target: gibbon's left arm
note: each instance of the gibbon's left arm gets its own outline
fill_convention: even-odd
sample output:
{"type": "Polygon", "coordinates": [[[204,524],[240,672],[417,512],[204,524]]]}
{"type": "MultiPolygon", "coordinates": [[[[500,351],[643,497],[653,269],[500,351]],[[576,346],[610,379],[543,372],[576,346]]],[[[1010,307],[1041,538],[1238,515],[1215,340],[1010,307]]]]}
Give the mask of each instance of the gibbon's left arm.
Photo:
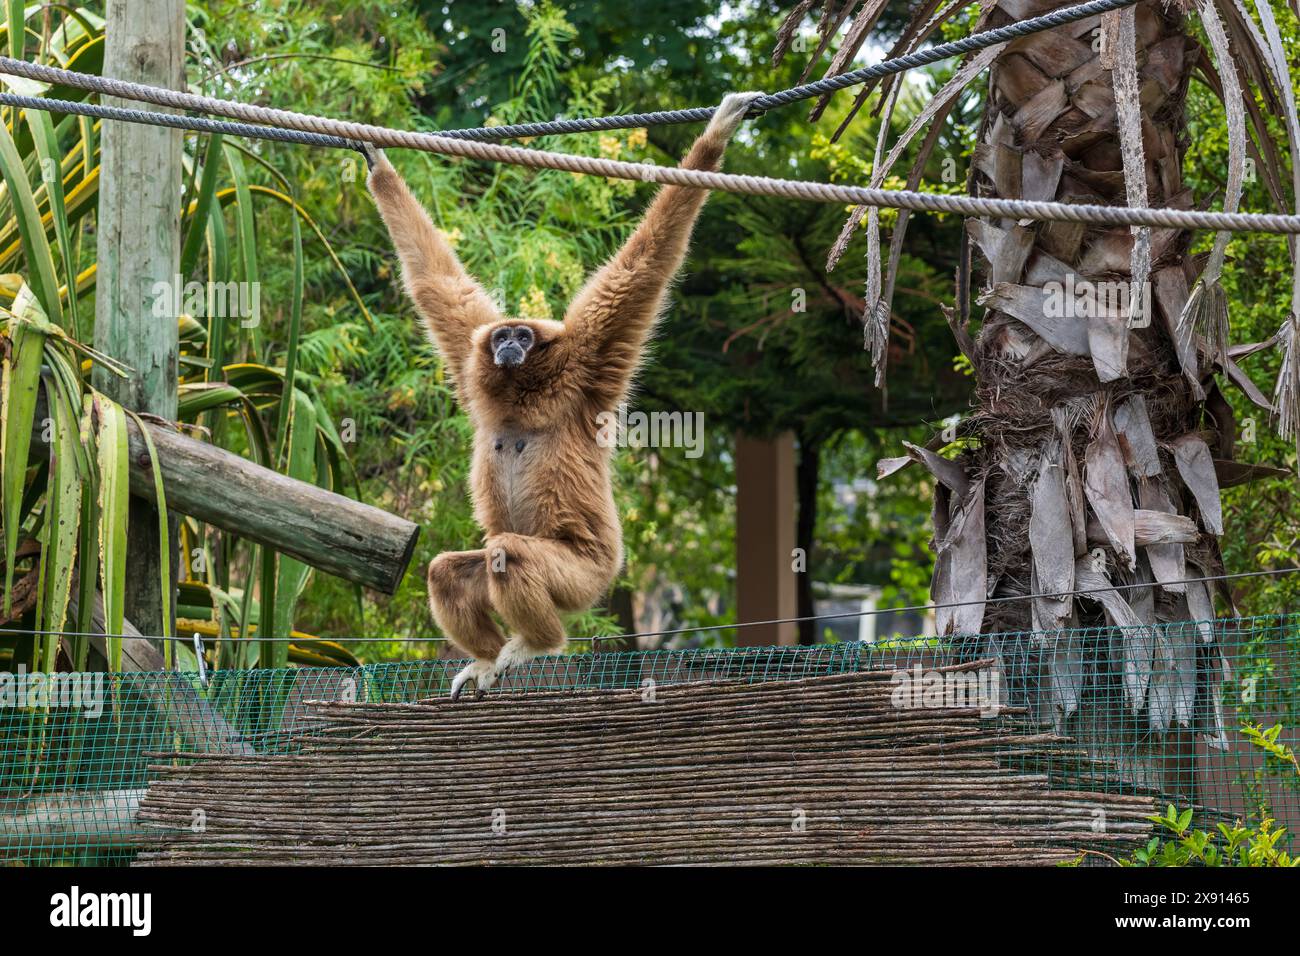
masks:
{"type": "MultiPolygon", "coordinates": [[[[683,262],[693,227],[709,194],[705,189],[668,185],[658,191],[637,228],[621,249],[592,276],[570,305],[563,322],[578,359],[576,367],[588,370],[587,391],[595,400],[612,403],[620,401],[638,366],[642,349],[660,313],[668,287],[683,262]]],[[[726,145],[743,120],[749,106],[761,93],[739,93],[726,96],[681,165],[684,169],[719,170],[726,145]]]]}

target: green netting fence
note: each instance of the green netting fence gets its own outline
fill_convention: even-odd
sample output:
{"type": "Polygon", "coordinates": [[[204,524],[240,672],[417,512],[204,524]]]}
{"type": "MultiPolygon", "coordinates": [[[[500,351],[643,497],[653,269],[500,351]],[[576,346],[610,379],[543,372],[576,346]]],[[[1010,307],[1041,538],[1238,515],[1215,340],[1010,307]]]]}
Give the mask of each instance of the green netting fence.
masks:
{"type": "MultiPolygon", "coordinates": [[[[1300,828],[1300,779],[1245,740],[1242,724],[1283,725],[1282,741],[1296,747],[1300,702],[1300,616],[1274,616],[1121,628],[1113,627],[792,647],[755,647],[588,653],[541,658],[503,680],[501,693],[639,687],[697,681],[774,681],[875,669],[892,670],[901,706],[975,706],[1062,735],[1059,747],[1007,752],[1007,764],[1044,773],[1061,787],[1154,795],[1213,818],[1255,820],[1267,814],[1293,832],[1300,828]],[[978,688],[946,685],[932,670],[949,663],[989,660],[978,688]],[[980,699],[952,698],[975,689],[980,699]]],[[[339,668],[216,671],[205,675],[160,672],[66,675],[0,674],[0,861],[27,865],[128,863],[142,840],[134,812],[151,780],[150,765],[187,760],[186,754],[291,752],[296,734],[318,726],[310,700],[409,702],[445,695],[462,661],[429,660],[339,668]]]]}

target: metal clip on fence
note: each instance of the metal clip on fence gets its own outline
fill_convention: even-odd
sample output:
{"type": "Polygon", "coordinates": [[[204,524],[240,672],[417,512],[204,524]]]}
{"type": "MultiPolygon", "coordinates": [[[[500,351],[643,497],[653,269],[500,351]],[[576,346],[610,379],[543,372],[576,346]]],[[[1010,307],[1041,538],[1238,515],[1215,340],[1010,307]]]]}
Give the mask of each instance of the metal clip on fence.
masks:
{"type": "Polygon", "coordinates": [[[208,689],[208,682],[207,671],[204,658],[204,647],[201,635],[198,631],[194,631],[193,638],[200,684],[204,689],[208,689]]]}

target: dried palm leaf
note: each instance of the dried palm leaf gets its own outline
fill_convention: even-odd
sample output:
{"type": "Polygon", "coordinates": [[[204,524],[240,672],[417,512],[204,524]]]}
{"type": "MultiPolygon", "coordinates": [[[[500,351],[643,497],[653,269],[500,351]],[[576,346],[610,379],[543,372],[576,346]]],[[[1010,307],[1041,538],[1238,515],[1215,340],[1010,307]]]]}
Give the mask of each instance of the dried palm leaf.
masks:
{"type": "Polygon", "coordinates": [[[1222,505],[1213,459],[1206,443],[1199,435],[1189,433],[1174,440],[1170,445],[1180,477],[1195,499],[1201,516],[1202,525],[1215,536],[1223,535],[1222,505]]]}
{"type": "Polygon", "coordinates": [[[1267,478],[1284,478],[1292,474],[1288,469],[1215,458],[1214,463],[1215,474],[1220,489],[1231,487],[1267,478]]]}
{"type": "Polygon", "coordinates": [[[1062,449],[1062,466],[1067,500],[1070,511],[1070,523],[1074,553],[1077,558],[1088,551],[1086,530],[1087,520],[1083,485],[1073,446],[1073,427],[1068,409],[1059,405],[1051,409],[1051,418],[1062,449]]]}
{"type": "MultiPolygon", "coordinates": [[[[1296,440],[1300,445],[1300,256],[1292,239],[1293,271],[1293,290],[1290,314],[1280,338],[1285,351],[1275,392],[1275,403],[1278,409],[1278,428],[1281,436],[1296,440]]],[[[1293,196],[1300,211],[1300,116],[1297,112],[1294,90],[1281,37],[1270,4],[1265,0],[1256,0],[1256,8],[1267,45],[1265,60],[1270,66],[1280,91],[1286,130],[1290,144],[1293,181],[1293,196]]]]}
{"type": "Polygon", "coordinates": [[[1049,296],[1040,288],[1004,282],[994,286],[978,298],[977,303],[989,309],[1009,315],[1030,328],[1056,351],[1070,355],[1087,356],[1091,354],[1088,329],[1075,318],[1067,314],[1070,310],[1048,310],[1049,296]]]}
{"type": "Polygon", "coordinates": [[[910,458],[923,464],[931,474],[957,495],[961,499],[965,499],[969,493],[970,483],[966,475],[964,467],[957,461],[947,459],[924,447],[907,442],[902,442],[908,450],[910,458]]]}
{"type": "MultiPolygon", "coordinates": [[[[878,20],[886,5],[886,0],[865,0],[864,5],[856,15],[846,36],[823,76],[828,77],[839,75],[849,67],[878,20]]],[[[819,119],[830,101],[833,94],[827,94],[819,99],[810,110],[809,121],[815,121],[819,119]]]]}
{"type": "MultiPolygon", "coordinates": [[[[1115,15],[1115,55],[1111,69],[1118,120],[1125,189],[1129,206],[1146,208],[1149,204],[1146,179],[1146,164],[1142,140],[1142,110],[1139,101],[1139,91],[1135,9],[1127,6],[1115,15]]],[[[1128,314],[1120,316],[1095,316],[1090,325],[1102,326],[1095,334],[1090,327],[1094,364],[1101,382],[1112,381],[1127,375],[1128,333],[1130,325],[1146,317],[1136,315],[1134,310],[1140,307],[1151,269],[1151,229],[1144,227],[1132,227],[1133,242],[1131,247],[1129,267],[1131,287],[1139,292],[1130,298],[1128,314]],[[1115,340],[1109,349],[1101,349],[1099,341],[1115,340]]]]}
{"type": "MultiPolygon", "coordinates": [[[[772,65],[776,66],[781,63],[800,27],[805,16],[818,0],[799,0],[799,2],[786,18],[778,29],[775,46],[771,58],[772,65]]],[[[829,0],[826,4],[826,14],[829,12],[834,3],[829,0]]]]}
{"type": "Polygon", "coordinates": [[[1062,531],[1071,526],[1070,507],[1066,496],[1064,473],[1060,463],[1061,450],[1059,442],[1050,446],[1040,460],[1037,477],[1031,497],[1031,511],[1028,529],[1029,541],[1037,584],[1032,591],[1054,596],[1036,599],[1037,613],[1050,630],[1057,630],[1070,617],[1073,599],[1070,594],[1074,586],[1074,558],[1073,535],[1066,536],[1062,531]]]}
{"type": "Polygon", "coordinates": [[[1078,630],[1072,628],[1061,633],[1055,643],[1049,663],[1049,679],[1054,725],[1058,733],[1063,733],[1066,721],[1078,710],[1082,694],[1085,677],[1083,638],[1078,630]]]}
{"type": "MultiPolygon", "coordinates": [[[[972,0],[955,0],[949,6],[938,12],[939,0],[923,0],[922,6],[915,11],[912,19],[886,55],[886,59],[892,59],[917,50],[944,23],[970,4],[972,0]]],[[[885,99],[889,94],[894,85],[906,82],[906,74],[899,74],[876,80],[869,80],[864,83],[842,121],[831,136],[832,142],[838,142],[878,85],[881,91],[881,96],[873,113],[878,115],[885,99]]]]}
{"type": "Polygon", "coordinates": [[[1121,651],[1123,681],[1126,698],[1131,709],[1136,712],[1144,706],[1150,681],[1155,630],[1143,622],[1117,590],[1106,590],[1113,585],[1103,570],[1097,568],[1091,555],[1077,559],[1075,574],[1076,585],[1082,591],[1090,591],[1086,598],[1101,604],[1108,622],[1119,629],[1118,636],[1121,651]]]}
{"type": "MultiPolygon", "coordinates": [[[[1222,97],[1227,121],[1229,161],[1223,211],[1236,212],[1240,200],[1247,153],[1244,100],[1233,64],[1227,36],[1212,0],[1196,0],[1203,27],[1221,69],[1222,97]]],[[[1230,327],[1226,294],[1220,281],[1230,234],[1221,232],[1216,235],[1209,259],[1201,276],[1194,286],[1179,321],[1180,328],[1191,327],[1208,345],[1212,360],[1222,363],[1227,361],[1230,327]]]]}
{"type": "Polygon", "coordinates": [[[1116,407],[1114,414],[1115,427],[1130,471],[1137,478],[1149,478],[1161,473],[1161,468],[1157,447],[1144,397],[1138,392],[1116,407]]]}
{"type": "Polygon", "coordinates": [[[1125,567],[1131,570],[1136,566],[1134,505],[1122,452],[1111,425],[1109,408],[1103,404],[1099,409],[1094,426],[1092,439],[1085,452],[1084,492],[1088,501],[1116,555],[1125,567]]]}
{"type": "Polygon", "coordinates": [[[971,485],[969,493],[961,502],[938,558],[946,565],[944,588],[948,601],[959,606],[937,608],[936,619],[938,634],[980,634],[984,613],[984,602],[987,597],[987,553],[985,529],[985,480],[981,477],[971,485]]]}

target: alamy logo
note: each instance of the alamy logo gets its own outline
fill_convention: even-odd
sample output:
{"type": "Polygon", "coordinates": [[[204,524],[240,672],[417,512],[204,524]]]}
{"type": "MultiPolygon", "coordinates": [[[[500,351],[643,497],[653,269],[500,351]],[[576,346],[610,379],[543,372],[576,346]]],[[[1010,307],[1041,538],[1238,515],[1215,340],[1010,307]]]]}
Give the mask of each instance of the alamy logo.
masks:
{"type": "Polygon", "coordinates": [[[1076,278],[1073,273],[1067,273],[1064,282],[1052,281],[1045,283],[1042,288],[1045,296],[1044,315],[1049,318],[1125,317],[1130,328],[1145,328],[1150,324],[1151,310],[1151,288],[1148,282],[1139,283],[1131,281],[1095,281],[1076,278]]]}
{"type": "Polygon", "coordinates": [[[999,713],[1001,706],[1000,673],[996,668],[981,668],[977,670],[928,670],[917,664],[911,668],[896,671],[891,677],[892,684],[891,703],[896,709],[943,709],[947,708],[978,709],[982,716],[991,717],[999,713]]]}
{"type": "Polygon", "coordinates": [[[185,282],[182,275],[176,274],[171,281],[160,280],[152,286],[151,292],[154,297],[153,316],[160,318],[176,318],[183,314],[198,317],[238,318],[243,328],[252,328],[260,325],[260,282],[185,282]]]}
{"type": "Polygon", "coordinates": [[[600,448],[626,447],[685,448],[685,458],[692,459],[702,457],[704,437],[703,412],[629,412],[627,403],[620,403],[617,412],[609,411],[600,412],[596,417],[598,428],[596,439],[600,448]]]}
{"type": "Polygon", "coordinates": [[[57,928],[100,927],[130,927],[136,937],[148,936],[151,931],[151,893],[82,893],[75,884],[68,893],[58,893],[51,897],[50,925],[57,928]]]}
{"type": "Polygon", "coordinates": [[[51,709],[80,709],[86,718],[99,718],[104,712],[104,673],[62,673],[28,672],[25,665],[20,664],[15,672],[0,672],[0,709],[26,708],[51,709]]]}

